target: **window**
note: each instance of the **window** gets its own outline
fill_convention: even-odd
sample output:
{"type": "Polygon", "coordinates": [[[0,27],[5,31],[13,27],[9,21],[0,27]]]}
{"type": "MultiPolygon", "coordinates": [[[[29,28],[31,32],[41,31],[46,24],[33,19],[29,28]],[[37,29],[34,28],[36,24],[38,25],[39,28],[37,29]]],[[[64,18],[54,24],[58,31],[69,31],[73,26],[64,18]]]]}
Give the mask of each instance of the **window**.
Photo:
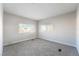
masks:
{"type": "Polygon", "coordinates": [[[47,31],[49,32],[53,32],[53,25],[49,24],[51,25],[47,25],[47,31]]]}
{"type": "Polygon", "coordinates": [[[53,32],[53,25],[51,24],[47,24],[45,25],[41,25],[40,31],[43,32],[53,32]]]}
{"type": "Polygon", "coordinates": [[[19,24],[19,33],[33,33],[34,31],[34,25],[30,24],[19,24]]]}
{"type": "Polygon", "coordinates": [[[46,26],[45,25],[41,25],[41,29],[40,27],[41,31],[41,32],[45,32],[46,30],[46,26]]]}

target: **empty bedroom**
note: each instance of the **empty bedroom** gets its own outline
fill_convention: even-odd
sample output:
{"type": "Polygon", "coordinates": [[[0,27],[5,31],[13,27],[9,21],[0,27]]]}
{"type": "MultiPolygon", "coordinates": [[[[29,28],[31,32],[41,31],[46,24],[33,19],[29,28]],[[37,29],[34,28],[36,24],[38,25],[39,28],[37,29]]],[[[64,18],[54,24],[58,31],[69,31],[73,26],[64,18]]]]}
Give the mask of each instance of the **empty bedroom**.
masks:
{"type": "Polygon", "coordinates": [[[77,39],[76,28],[76,24],[77,24],[76,20],[79,19],[79,8],[77,3],[3,3],[3,51],[2,55],[5,56],[78,56],[79,54],[79,39],[77,39]]]}

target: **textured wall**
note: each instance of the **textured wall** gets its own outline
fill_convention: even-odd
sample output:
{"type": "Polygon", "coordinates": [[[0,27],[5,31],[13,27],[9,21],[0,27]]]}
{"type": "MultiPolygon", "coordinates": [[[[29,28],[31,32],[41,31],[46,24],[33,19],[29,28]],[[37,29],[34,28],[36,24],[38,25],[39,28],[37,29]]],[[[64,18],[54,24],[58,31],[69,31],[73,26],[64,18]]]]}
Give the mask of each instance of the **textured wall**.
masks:
{"type": "Polygon", "coordinates": [[[47,40],[56,42],[68,45],[72,46],[76,46],[76,12],[74,12],[76,11],[72,12],[61,15],[54,17],[49,18],[44,20],[40,20],[39,23],[39,28],[40,30],[40,25],[43,24],[52,24],[54,28],[53,32],[50,33],[46,32],[43,33],[39,31],[39,38],[46,39],[47,40]]]}
{"type": "Polygon", "coordinates": [[[0,57],[2,55],[2,51],[3,49],[2,44],[3,46],[2,42],[3,40],[2,36],[3,38],[2,34],[3,36],[3,28],[2,30],[3,26],[2,28],[3,24],[2,25],[3,21],[3,18],[2,20],[3,14],[2,4],[0,2],[0,57]]]}
{"type": "Polygon", "coordinates": [[[78,5],[77,12],[77,49],[79,53],[79,7],[78,5]]]}
{"type": "Polygon", "coordinates": [[[4,18],[3,16],[4,19],[3,24],[4,22],[3,26],[4,24],[4,45],[6,45],[18,42],[31,39],[36,38],[36,21],[25,18],[18,16],[14,15],[4,12],[4,18]],[[21,24],[19,23],[24,24],[32,24],[35,28],[35,32],[33,33],[18,33],[18,24],[21,24]]]}

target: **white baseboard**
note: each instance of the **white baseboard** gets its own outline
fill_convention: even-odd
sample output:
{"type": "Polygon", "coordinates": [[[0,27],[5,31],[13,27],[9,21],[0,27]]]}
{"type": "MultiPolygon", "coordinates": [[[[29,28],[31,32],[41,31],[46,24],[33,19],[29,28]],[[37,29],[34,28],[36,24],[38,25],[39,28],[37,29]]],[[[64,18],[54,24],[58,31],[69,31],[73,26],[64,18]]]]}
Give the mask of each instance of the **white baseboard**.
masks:
{"type": "Polygon", "coordinates": [[[36,38],[33,38],[29,39],[25,39],[17,41],[15,41],[5,44],[2,45],[4,46],[11,45],[17,43],[28,40],[34,39],[36,38]]]}
{"type": "Polygon", "coordinates": [[[59,43],[64,45],[71,46],[76,48],[76,45],[69,44],[67,43],[63,43],[58,41],[50,40],[42,38],[39,39],[42,39],[53,42],[59,43]]]}

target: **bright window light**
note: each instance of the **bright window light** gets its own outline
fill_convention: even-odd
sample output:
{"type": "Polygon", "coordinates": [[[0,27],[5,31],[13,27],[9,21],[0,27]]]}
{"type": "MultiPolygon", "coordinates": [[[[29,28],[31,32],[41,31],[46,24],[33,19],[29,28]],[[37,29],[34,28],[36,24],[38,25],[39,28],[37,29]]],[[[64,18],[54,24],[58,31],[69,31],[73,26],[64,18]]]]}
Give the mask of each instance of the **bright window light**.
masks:
{"type": "Polygon", "coordinates": [[[44,31],[45,33],[46,29],[46,26],[44,25],[41,26],[41,31],[43,32],[44,31]]]}
{"type": "Polygon", "coordinates": [[[47,25],[47,31],[49,32],[53,32],[53,25],[47,25]]]}
{"type": "Polygon", "coordinates": [[[51,24],[47,24],[45,25],[41,25],[40,31],[43,32],[53,32],[53,25],[51,24]]]}
{"type": "Polygon", "coordinates": [[[19,33],[33,33],[34,31],[34,25],[30,24],[19,24],[19,33]]]}

